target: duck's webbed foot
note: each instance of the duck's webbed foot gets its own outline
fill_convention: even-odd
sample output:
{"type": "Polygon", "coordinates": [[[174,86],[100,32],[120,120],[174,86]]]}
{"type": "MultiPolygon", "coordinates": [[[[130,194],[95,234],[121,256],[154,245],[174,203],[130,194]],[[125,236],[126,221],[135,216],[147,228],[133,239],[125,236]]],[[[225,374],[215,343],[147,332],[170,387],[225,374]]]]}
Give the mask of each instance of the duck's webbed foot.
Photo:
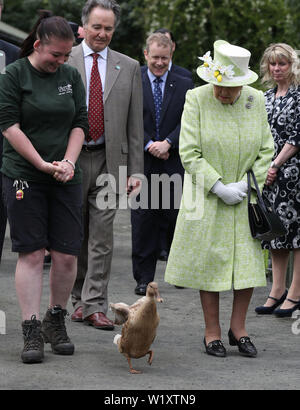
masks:
{"type": "Polygon", "coordinates": [[[128,365],[129,363],[130,373],[133,374],[141,374],[142,372],[138,370],[133,369],[131,362],[131,358],[129,357],[127,357],[128,365]]]}
{"type": "Polygon", "coordinates": [[[150,366],[152,363],[152,362],[154,354],[152,350],[150,350],[146,353],[149,354],[148,362],[150,366]]]}

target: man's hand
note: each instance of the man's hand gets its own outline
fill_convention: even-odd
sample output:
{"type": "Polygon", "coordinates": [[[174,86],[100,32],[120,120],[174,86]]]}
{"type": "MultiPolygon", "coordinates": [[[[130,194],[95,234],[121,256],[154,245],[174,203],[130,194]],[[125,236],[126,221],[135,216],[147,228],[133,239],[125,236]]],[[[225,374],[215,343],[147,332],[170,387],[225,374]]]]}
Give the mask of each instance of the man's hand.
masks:
{"type": "Polygon", "coordinates": [[[169,142],[166,140],[162,141],[156,141],[152,143],[148,149],[148,152],[157,158],[165,160],[169,158],[169,150],[171,146],[169,142]]]}
{"type": "Polygon", "coordinates": [[[126,189],[127,191],[127,195],[130,197],[137,196],[139,193],[141,189],[142,183],[141,179],[138,178],[133,176],[129,176],[131,177],[127,177],[127,185],[126,189]]]}

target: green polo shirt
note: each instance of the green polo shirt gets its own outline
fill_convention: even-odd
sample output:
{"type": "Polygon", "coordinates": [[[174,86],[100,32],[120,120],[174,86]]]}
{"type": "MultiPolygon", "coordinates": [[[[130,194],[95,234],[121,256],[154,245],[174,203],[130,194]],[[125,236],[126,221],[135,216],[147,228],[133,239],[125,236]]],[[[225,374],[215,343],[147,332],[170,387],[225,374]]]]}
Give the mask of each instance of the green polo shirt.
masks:
{"type": "MultiPolygon", "coordinates": [[[[55,73],[41,73],[33,67],[27,58],[23,58],[8,66],[5,74],[0,75],[0,128],[2,132],[14,124],[19,123],[22,130],[44,160],[48,162],[59,161],[63,159],[66,151],[71,130],[77,127],[82,128],[87,135],[88,129],[88,124],[85,91],[80,75],[76,69],[68,65],[61,65],[55,73]]],[[[52,176],[38,170],[18,153],[4,137],[3,152],[3,161],[1,172],[11,178],[44,183],[58,183],[52,176]]],[[[81,170],[77,163],[73,179],[67,183],[81,183],[81,170]]]]}

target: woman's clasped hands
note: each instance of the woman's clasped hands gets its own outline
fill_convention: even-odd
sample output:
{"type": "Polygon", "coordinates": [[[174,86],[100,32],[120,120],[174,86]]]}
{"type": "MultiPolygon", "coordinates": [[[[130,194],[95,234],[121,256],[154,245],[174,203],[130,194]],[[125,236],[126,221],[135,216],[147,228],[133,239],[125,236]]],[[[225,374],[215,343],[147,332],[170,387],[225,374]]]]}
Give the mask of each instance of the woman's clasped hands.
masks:
{"type": "Polygon", "coordinates": [[[230,205],[234,205],[239,203],[243,201],[243,200],[247,195],[248,187],[246,182],[245,181],[241,181],[234,183],[230,183],[225,185],[220,181],[218,180],[211,189],[211,192],[215,194],[221,199],[222,199],[225,204],[230,205]]]}
{"type": "Polygon", "coordinates": [[[43,166],[42,166],[41,170],[51,175],[59,182],[65,183],[73,178],[74,174],[74,170],[72,164],[68,162],[64,161],[53,161],[52,163],[48,162],[44,162],[43,166]]]}
{"type": "Polygon", "coordinates": [[[53,176],[57,181],[65,183],[73,178],[74,174],[74,170],[72,165],[70,162],[62,161],[53,161],[52,165],[54,166],[54,171],[53,176]]]}

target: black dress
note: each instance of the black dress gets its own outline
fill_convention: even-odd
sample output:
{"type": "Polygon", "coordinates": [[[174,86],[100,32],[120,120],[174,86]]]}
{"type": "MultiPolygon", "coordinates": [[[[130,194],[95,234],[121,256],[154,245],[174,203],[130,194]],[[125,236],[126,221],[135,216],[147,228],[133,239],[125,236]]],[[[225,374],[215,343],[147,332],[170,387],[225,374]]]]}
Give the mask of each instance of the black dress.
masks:
{"type": "MultiPolygon", "coordinates": [[[[262,242],[263,249],[286,249],[290,250],[300,248],[300,150],[297,153],[283,164],[278,171],[276,181],[270,186],[264,188],[264,192],[274,205],[288,231],[286,235],[282,237],[276,238],[270,242],[262,242]]],[[[275,148],[275,153],[274,158],[276,158],[286,143],[296,146],[300,148],[300,87],[295,87],[291,86],[285,96],[276,98],[276,94],[277,88],[269,90],[265,93],[266,105],[268,116],[268,120],[274,140],[275,148]]]]}

